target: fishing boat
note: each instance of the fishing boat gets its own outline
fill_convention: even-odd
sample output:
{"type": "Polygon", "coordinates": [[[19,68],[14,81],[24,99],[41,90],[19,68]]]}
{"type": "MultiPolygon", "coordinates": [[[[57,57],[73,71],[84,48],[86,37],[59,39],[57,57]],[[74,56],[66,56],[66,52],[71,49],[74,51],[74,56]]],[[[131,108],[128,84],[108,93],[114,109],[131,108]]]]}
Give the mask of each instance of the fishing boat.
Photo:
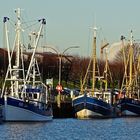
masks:
{"type": "Polygon", "coordinates": [[[3,121],[47,121],[52,120],[53,115],[52,114],[52,108],[50,103],[48,102],[47,97],[47,86],[42,82],[41,73],[40,73],[38,64],[36,56],[36,50],[38,46],[40,38],[41,36],[42,38],[42,31],[46,23],[46,21],[44,18],[37,21],[40,25],[39,26],[39,31],[35,32],[31,32],[30,36],[30,40],[32,35],[34,39],[33,40],[31,44],[30,42],[31,49],[32,47],[31,56],[29,61],[29,65],[26,70],[25,68],[24,55],[25,51],[24,50],[26,47],[22,40],[21,39],[21,32],[26,32],[22,27],[21,9],[19,8],[15,10],[16,15],[15,32],[15,37],[13,47],[10,46],[9,39],[9,35],[8,24],[10,20],[10,18],[6,17],[3,19],[5,31],[7,51],[9,64],[7,70],[4,83],[3,86],[0,100],[0,104],[2,107],[2,116],[3,121]]]}
{"type": "Polygon", "coordinates": [[[120,92],[120,96],[121,95],[119,100],[117,106],[120,110],[120,115],[125,116],[123,115],[129,116],[133,115],[135,116],[140,115],[140,89],[139,91],[140,83],[140,55],[139,51],[135,52],[134,51],[135,45],[133,39],[133,33],[131,30],[131,37],[130,41],[127,46],[128,47],[124,47],[124,43],[123,42],[124,38],[123,36],[121,37],[123,48],[123,54],[124,66],[125,72],[124,70],[124,75],[120,92]],[[127,56],[126,54],[126,50],[128,50],[127,56]],[[135,53],[135,57],[134,55],[135,53]]]}
{"type": "Polygon", "coordinates": [[[96,34],[97,28],[95,27],[94,29],[93,44],[92,56],[89,63],[85,76],[82,83],[81,88],[80,95],[74,98],[73,99],[72,103],[73,105],[75,116],[78,118],[87,118],[106,117],[110,117],[112,116],[112,112],[113,110],[111,104],[111,92],[100,90],[99,91],[96,87],[95,89],[95,85],[97,81],[97,80],[101,81],[101,78],[98,67],[97,66],[96,49],[96,34]],[[90,75],[90,78],[92,73],[92,81],[91,79],[92,84],[92,88],[87,88],[86,84],[86,80],[90,75]]]}

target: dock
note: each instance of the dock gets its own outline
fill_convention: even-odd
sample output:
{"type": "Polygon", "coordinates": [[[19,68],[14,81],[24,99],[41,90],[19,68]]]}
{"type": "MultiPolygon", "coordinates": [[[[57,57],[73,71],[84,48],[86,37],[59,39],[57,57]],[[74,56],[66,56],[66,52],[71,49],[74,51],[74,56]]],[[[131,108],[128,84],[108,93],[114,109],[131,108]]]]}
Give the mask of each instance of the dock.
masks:
{"type": "Polygon", "coordinates": [[[65,102],[61,103],[61,105],[59,108],[56,102],[53,102],[52,105],[53,113],[53,117],[56,118],[74,118],[74,114],[72,104],[71,102],[65,102]]]}
{"type": "Polygon", "coordinates": [[[62,94],[60,98],[57,94],[57,96],[51,96],[51,98],[49,100],[52,106],[53,112],[53,117],[56,118],[74,118],[74,110],[72,106],[72,99],[70,97],[63,95],[62,94]]]}

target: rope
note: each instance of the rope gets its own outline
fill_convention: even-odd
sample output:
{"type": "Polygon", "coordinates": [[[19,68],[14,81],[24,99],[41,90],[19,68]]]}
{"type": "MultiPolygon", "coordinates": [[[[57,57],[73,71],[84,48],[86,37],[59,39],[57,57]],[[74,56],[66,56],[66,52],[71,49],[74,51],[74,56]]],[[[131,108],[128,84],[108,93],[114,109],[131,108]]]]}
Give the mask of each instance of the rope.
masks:
{"type": "Polygon", "coordinates": [[[38,22],[37,22],[33,24],[28,26],[25,28],[23,29],[27,29],[34,26],[38,24],[38,22]]]}

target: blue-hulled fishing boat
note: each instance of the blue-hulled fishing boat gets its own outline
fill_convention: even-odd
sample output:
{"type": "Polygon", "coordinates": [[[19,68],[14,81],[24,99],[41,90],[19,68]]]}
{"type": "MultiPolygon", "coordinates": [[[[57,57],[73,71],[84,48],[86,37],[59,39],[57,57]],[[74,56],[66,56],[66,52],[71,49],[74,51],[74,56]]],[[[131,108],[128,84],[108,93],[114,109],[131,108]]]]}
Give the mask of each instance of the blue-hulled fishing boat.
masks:
{"type": "MultiPolygon", "coordinates": [[[[123,46],[123,50],[124,64],[125,70],[122,84],[120,92],[121,93],[119,94],[124,96],[120,96],[120,98],[117,104],[117,106],[120,110],[120,114],[123,116],[124,115],[140,115],[140,89],[139,91],[140,83],[140,56],[139,51],[135,52],[134,51],[135,45],[134,43],[132,31],[131,32],[131,37],[130,41],[127,46],[128,52],[126,56],[125,50],[125,46],[123,46]]],[[[123,45],[123,40],[124,38],[122,35],[121,39],[123,45]]]]}
{"type": "Polygon", "coordinates": [[[81,87],[80,95],[74,98],[73,99],[72,103],[73,105],[75,116],[78,118],[86,118],[103,117],[111,117],[113,112],[113,110],[111,104],[111,92],[103,91],[96,91],[95,86],[95,80],[100,79],[101,79],[98,69],[96,72],[97,65],[96,52],[96,26],[94,29],[93,47],[92,53],[92,57],[90,61],[88,66],[87,71],[83,80],[81,87]],[[92,72],[92,88],[90,89],[84,88],[88,74],[91,74],[92,72]],[[92,65],[92,69],[91,67],[92,65]],[[97,73],[99,74],[96,74],[97,73]]]}

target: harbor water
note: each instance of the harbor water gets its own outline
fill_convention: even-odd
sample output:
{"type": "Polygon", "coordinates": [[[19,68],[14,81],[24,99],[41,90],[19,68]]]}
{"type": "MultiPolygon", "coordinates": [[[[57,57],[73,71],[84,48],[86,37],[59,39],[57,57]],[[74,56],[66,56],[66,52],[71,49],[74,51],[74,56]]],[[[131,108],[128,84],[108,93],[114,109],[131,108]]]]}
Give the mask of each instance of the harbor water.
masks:
{"type": "Polygon", "coordinates": [[[139,140],[140,138],[140,130],[139,132],[140,126],[140,118],[138,117],[129,117],[125,118],[105,119],[99,119],[81,120],[69,118],[67,119],[55,119],[52,121],[44,123],[40,122],[36,123],[32,122],[33,123],[21,122],[8,122],[0,124],[0,140],[139,140]]]}

